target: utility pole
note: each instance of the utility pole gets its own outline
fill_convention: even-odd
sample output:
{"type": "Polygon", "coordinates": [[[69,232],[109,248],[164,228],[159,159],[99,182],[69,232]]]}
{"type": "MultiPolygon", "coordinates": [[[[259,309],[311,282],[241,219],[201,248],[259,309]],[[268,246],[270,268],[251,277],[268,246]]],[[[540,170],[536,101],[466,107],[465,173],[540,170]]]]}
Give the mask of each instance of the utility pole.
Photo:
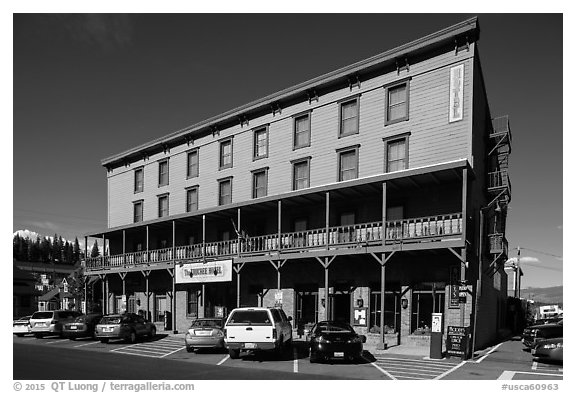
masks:
{"type": "Polygon", "coordinates": [[[521,250],[519,246],[517,248],[517,259],[515,271],[515,279],[516,281],[515,286],[517,289],[517,293],[515,293],[515,298],[520,298],[520,250],[521,250]]]}

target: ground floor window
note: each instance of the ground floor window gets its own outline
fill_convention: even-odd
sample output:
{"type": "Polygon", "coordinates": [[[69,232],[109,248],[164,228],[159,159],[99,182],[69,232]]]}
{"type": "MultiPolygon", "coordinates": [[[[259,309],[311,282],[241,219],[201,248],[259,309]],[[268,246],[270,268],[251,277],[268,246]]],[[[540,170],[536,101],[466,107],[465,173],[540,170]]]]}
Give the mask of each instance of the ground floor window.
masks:
{"type": "Polygon", "coordinates": [[[129,297],[127,303],[127,312],[132,313],[136,313],[136,305],[135,298],[133,295],[129,297]]]}
{"type": "MultiPolygon", "coordinates": [[[[385,291],[384,317],[385,333],[394,333],[399,331],[400,315],[400,294],[396,291],[385,291]]],[[[379,332],[381,312],[381,291],[371,291],[370,312],[370,332],[379,332]]]]}
{"type": "Polygon", "coordinates": [[[446,285],[433,283],[430,285],[423,285],[413,290],[412,295],[411,329],[412,332],[429,333],[431,328],[432,313],[444,313],[445,295],[444,287],[446,285]],[[429,288],[422,289],[427,286],[429,288]]]}
{"type": "Polygon", "coordinates": [[[157,295],[156,294],[155,299],[154,318],[155,316],[154,322],[161,322],[163,323],[165,319],[165,314],[167,310],[167,304],[168,306],[166,295],[157,295]]]}
{"type": "Polygon", "coordinates": [[[192,317],[198,317],[198,293],[197,289],[188,289],[187,294],[187,316],[192,317]]]}

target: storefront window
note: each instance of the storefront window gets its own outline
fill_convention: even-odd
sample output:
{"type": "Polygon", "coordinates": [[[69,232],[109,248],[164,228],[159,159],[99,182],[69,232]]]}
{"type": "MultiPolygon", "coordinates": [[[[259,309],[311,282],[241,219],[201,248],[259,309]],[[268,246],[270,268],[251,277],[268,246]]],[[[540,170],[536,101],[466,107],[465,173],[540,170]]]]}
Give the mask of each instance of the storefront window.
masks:
{"type": "Polygon", "coordinates": [[[444,313],[445,291],[444,293],[445,284],[441,283],[425,283],[414,288],[412,295],[412,307],[411,330],[413,333],[420,334],[426,334],[430,333],[432,316],[432,313],[444,313]]]}
{"type": "MultiPolygon", "coordinates": [[[[386,333],[394,333],[399,331],[399,322],[400,312],[399,301],[400,297],[398,292],[390,292],[386,291],[385,296],[384,324],[386,333]]],[[[375,333],[379,333],[381,310],[381,292],[377,291],[373,291],[371,294],[370,309],[370,332],[375,333]]]]}

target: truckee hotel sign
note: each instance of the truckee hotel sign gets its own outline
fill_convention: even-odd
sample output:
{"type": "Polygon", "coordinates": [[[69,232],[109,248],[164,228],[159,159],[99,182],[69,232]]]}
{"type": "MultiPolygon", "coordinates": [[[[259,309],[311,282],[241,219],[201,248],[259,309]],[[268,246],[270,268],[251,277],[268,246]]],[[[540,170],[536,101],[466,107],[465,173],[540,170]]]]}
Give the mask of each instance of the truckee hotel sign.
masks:
{"type": "Polygon", "coordinates": [[[221,260],[223,261],[218,261],[203,263],[202,262],[190,263],[176,264],[176,284],[195,283],[222,282],[228,282],[232,280],[232,260],[221,260]]]}
{"type": "Polygon", "coordinates": [[[453,122],[458,121],[463,119],[463,92],[464,70],[464,64],[450,68],[450,97],[449,106],[450,104],[449,123],[453,122]]]}

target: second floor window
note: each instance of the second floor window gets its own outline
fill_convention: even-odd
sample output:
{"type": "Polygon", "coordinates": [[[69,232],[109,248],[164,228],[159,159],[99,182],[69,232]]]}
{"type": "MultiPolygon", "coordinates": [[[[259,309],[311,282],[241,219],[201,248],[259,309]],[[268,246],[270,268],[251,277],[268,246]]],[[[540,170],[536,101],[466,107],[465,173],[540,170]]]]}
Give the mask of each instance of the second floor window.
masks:
{"type": "Polygon", "coordinates": [[[310,122],[310,114],[307,114],[295,117],[294,122],[294,139],[293,148],[295,149],[310,146],[311,131],[310,122]]]}
{"type": "Polygon", "coordinates": [[[341,137],[349,135],[359,133],[359,123],[358,102],[358,98],[340,103],[340,116],[339,136],[341,137]]]}
{"type": "Polygon", "coordinates": [[[254,142],[253,158],[255,159],[268,157],[268,128],[264,127],[254,131],[254,139],[253,144],[254,142]]]}
{"type": "Polygon", "coordinates": [[[310,162],[309,158],[304,160],[300,160],[293,163],[293,190],[308,188],[310,184],[309,180],[310,176],[310,162]]]}
{"type": "Polygon", "coordinates": [[[401,138],[393,140],[386,141],[386,151],[385,149],[386,157],[385,161],[386,165],[386,172],[392,172],[407,169],[408,167],[408,149],[407,138],[401,138]]]}
{"type": "Polygon", "coordinates": [[[358,147],[353,148],[344,150],[338,153],[338,160],[339,174],[338,181],[343,181],[352,179],[356,179],[358,176],[358,147]]]}
{"type": "Polygon", "coordinates": [[[232,203],[232,179],[228,178],[228,179],[219,180],[219,205],[224,205],[232,203]]]}
{"type": "Polygon", "coordinates": [[[159,218],[163,217],[167,217],[169,213],[169,204],[168,195],[163,195],[158,197],[158,216],[159,218]]]}
{"type": "Polygon", "coordinates": [[[139,168],[134,171],[134,193],[142,192],[144,189],[144,177],[143,168],[139,168]]]}
{"type": "Polygon", "coordinates": [[[186,212],[192,212],[198,210],[198,187],[194,187],[186,190],[186,212]]]}
{"type": "Polygon", "coordinates": [[[252,197],[255,198],[263,197],[267,195],[267,169],[258,170],[253,172],[253,186],[252,197]]]}
{"type": "Polygon", "coordinates": [[[196,177],[199,175],[199,155],[198,150],[194,150],[187,153],[187,178],[191,178],[196,177]]]}
{"type": "Polygon", "coordinates": [[[134,202],[133,207],[133,211],[134,223],[141,222],[143,221],[143,201],[137,201],[139,202],[134,202]]]}
{"type": "Polygon", "coordinates": [[[233,166],[232,145],[232,139],[228,139],[220,142],[220,152],[219,165],[220,169],[230,168],[233,166]]]}
{"type": "Polygon", "coordinates": [[[162,160],[164,161],[159,161],[159,173],[158,177],[159,179],[158,184],[159,188],[161,186],[165,186],[169,184],[169,164],[168,160],[162,160]]]}

